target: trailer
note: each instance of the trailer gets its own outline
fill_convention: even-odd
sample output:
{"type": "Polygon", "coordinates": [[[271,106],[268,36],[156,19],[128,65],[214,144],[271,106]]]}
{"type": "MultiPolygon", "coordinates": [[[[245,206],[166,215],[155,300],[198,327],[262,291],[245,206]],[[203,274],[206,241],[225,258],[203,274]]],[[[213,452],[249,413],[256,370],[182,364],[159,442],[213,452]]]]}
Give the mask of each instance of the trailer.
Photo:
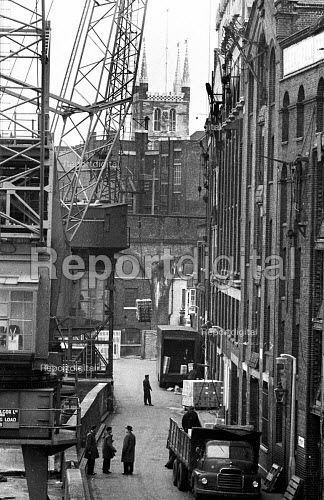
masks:
{"type": "Polygon", "coordinates": [[[192,366],[200,361],[200,337],[197,331],[190,327],[165,325],[159,325],[157,328],[157,360],[156,365],[157,377],[160,387],[165,387],[177,385],[182,386],[183,380],[187,379],[189,370],[192,366]]]}
{"type": "Polygon", "coordinates": [[[174,458],[173,465],[173,483],[181,491],[192,490],[195,500],[201,500],[208,497],[256,499],[261,499],[261,478],[258,474],[258,463],[260,440],[261,433],[254,431],[252,426],[216,425],[212,428],[194,427],[188,435],[171,417],[167,443],[167,447],[172,453],[174,458]]]}

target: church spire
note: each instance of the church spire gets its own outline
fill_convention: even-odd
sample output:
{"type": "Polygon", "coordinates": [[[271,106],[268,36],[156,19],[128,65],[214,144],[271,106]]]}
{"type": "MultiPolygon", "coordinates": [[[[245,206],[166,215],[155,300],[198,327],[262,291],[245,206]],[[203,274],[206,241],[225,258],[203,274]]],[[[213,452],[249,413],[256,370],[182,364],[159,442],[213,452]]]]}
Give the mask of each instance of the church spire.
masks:
{"type": "Polygon", "coordinates": [[[184,64],[182,81],[181,83],[181,87],[190,87],[189,65],[188,52],[188,41],[186,38],[185,43],[185,47],[186,47],[184,64]]]}
{"type": "Polygon", "coordinates": [[[143,42],[143,51],[142,62],[140,78],[140,84],[148,84],[147,62],[146,58],[146,54],[145,39],[143,42]]]}
{"type": "Polygon", "coordinates": [[[174,94],[176,94],[176,95],[181,93],[181,86],[180,67],[180,54],[179,43],[177,44],[178,50],[177,61],[175,77],[173,88],[174,94]]]}

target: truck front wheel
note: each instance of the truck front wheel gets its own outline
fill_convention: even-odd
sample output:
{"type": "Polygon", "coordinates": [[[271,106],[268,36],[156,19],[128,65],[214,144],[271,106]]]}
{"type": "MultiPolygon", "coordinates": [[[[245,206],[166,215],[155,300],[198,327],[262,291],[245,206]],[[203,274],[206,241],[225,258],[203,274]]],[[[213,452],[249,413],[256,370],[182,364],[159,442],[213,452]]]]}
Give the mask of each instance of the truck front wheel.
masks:
{"type": "Polygon", "coordinates": [[[180,491],[186,491],[188,488],[188,475],[187,468],[180,462],[178,467],[177,480],[177,486],[180,491]]]}
{"type": "Polygon", "coordinates": [[[173,463],[173,485],[176,486],[177,486],[177,482],[178,468],[178,459],[175,459],[173,463]]]}

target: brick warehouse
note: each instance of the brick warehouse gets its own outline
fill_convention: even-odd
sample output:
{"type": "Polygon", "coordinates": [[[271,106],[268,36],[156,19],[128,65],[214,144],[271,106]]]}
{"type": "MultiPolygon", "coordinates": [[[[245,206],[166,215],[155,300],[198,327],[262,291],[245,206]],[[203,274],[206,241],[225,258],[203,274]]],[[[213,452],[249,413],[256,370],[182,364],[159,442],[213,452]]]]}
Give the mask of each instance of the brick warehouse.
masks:
{"type": "Polygon", "coordinates": [[[323,406],[321,388],[322,373],[323,261],[322,225],[323,209],[322,149],[323,113],[323,53],[316,50],[324,47],[322,20],[323,2],[258,1],[250,7],[248,2],[221,2],[216,24],[220,41],[215,52],[215,64],[211,86],[207,88],[211,111],[207,123],[206,168],[209,184],[206,239],[211,269],[209,285],[206,278],[206,325],[209,329],[207,353],[210,375],[224,380],[226,418],[229,423],[254,424],[262,433],[260,464],[266,474],[274,463],[283,467],[282,489],[293,473],[303,479],[303,498],[322,498],[322,440],[321,431],[323,406]]]}

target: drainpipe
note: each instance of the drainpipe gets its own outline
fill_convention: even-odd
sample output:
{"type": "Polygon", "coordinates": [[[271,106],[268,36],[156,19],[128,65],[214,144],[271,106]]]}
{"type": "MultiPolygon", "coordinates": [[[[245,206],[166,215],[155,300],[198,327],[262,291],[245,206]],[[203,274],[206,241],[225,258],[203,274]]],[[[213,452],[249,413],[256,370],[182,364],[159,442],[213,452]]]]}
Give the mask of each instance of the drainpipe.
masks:
{"type": "Polygon", "coordinates": [[[295,474],[295,432],[296,410],[296,358],[289,354],[281,354],[280,357],[292,359],[292,374],[291,397],[291,409],[290,436],[289,457],[289,479],[295,474]]]}

